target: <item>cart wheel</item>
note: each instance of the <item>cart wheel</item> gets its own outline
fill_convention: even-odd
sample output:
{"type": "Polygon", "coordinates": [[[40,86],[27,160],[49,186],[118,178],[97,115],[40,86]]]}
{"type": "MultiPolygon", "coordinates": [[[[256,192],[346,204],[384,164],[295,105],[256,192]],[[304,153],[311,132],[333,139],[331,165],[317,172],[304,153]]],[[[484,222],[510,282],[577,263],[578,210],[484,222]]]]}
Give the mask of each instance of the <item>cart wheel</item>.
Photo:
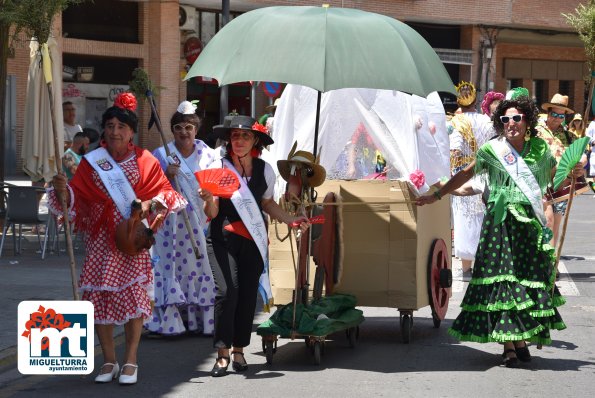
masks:
{"type": "Polygon", "coordinates": [[[317,266],[316,268],[313,292],[313,299],[316,300],[320,299],[322,296],[322,291],[324,286],[326,274],[325,268],[321,266],[317,266]]]}
{"type": "Polygon", "coordinates": [[[266,360],[267,364],[271,365],[273,362],[273,352],[274,354],[273,342],[271,341],[266,341],[266,345],[265,352],[266,360]]]}
{"type": "Polygon", "coordinates": [[[356,341],[358,337],[358,334],[357,327],[352,327],[348,329],[347,328],[346,333],[349,342],[349,346],[353,349],[356,345],[356,341]]]}
{"type": "Polygon", "coordinates": [[[320,341],[315,341],[313,345],[314,362],[316,365],[320,365],[321,361],[322,352],[323,350],[322,345],[320,341]]]}
{"type": "Polygon", "coordinates": [[[451,293],[452,279],[452,273],[447,248],[445,242],[441,239],[436,239],[432,244],[428,265],[428,288],[429,300],[432,311],[432,316],[435,328],[439,328],[441,320],[445,319],[446,314],[448,307],[449,298],[451,293]]]}
{"type": "Polygon", "coordinates": [[[412,317],[410,314],[406,313],[401,316],[401,329],[402,339],[403,343],[408,344],[410,343],[411,339],[411,334],[413,319],[412,321],[412,317]]]}

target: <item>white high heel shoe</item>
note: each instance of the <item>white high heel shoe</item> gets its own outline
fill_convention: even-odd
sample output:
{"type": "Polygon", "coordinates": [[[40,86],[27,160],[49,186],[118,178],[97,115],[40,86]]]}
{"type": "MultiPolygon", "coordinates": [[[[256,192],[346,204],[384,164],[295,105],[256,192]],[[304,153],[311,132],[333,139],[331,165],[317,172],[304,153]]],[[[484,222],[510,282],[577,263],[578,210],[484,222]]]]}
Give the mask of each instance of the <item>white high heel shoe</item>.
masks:
{"type": "Polygon", "coordinates": [[[115,379],[118,374],[120,370],[118,363],[114,363],[103,363],[102,368],[106,366],[112,366],[112,368],[111,372],[96,375],[95,382],[98,383],[108,383],[115,379]]]}
{"type": "Polygon", "coordinates": [[[126,375],[121,373],[119,377],[119,384],[124,385],[128,385],[137,383],[138,365],[129,363],[127,363],[122,366],[122,370],[126,367],[134,367],[135,369],[133,374],[131,375],[126,375]]]}

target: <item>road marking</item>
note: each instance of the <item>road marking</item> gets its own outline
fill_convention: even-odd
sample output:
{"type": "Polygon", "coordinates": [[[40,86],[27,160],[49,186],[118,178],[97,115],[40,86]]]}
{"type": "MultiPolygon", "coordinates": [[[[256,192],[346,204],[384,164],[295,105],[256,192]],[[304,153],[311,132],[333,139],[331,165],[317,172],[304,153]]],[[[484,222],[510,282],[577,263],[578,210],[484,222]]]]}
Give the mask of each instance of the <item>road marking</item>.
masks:
{"type": "MultiPolygon", "coordinates": [[[[558,289],[563,296],[580,296],[580,292],[570,276],[566,277],[562,276],[561,279],[556,282],[558,289]]],[[[563,261],[560,260],[558,266],[558,272],[562,275],[568,275],[568,271],[563,261]]]]}
{"type": "MultiPolygon", "coordinates": [[[[461,260],[453,257],[452,260],[452,293],[464,292],[466,282],[463,280],[461,260]]],[[[562,276],[562,278],[556,282],[558,289],[563,296],[580,296],[580,293],[576,285],[570,276],[562,276]]],[[[560,274],[564,275],[568,275],[568,270],[563,261],[559,261],[558,269],[560,274]]]]}

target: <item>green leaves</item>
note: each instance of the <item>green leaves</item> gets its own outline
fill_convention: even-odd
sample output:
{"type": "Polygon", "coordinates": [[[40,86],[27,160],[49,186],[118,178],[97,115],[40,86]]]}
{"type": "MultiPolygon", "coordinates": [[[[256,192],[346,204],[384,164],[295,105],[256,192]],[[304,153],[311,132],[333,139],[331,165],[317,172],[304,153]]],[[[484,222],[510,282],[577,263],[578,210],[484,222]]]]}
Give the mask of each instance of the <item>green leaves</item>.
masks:
{"type": "Polygon", "coordinates": [[[3,0],[0,14],[0,20],[15,27],[15,37],[22,31],[29,38],[35,37],[39,43],[46,43],[50,35],[54,17],[71,5],[83,3],[88,0],[3,0]]]}
{"type": "Polygon", "coordinates": [[[132,73],[133,80],[129,81],[128,83],[130,87],[130,91],[135,94],[136,97],[140,99],[147,99],[147,92],[150,91],[153,97],[157,97],[163,87],[153,85],[148,74],[144,69],[140,68],[136,68],[132,73]]]}
{"type": "Polygon", "coordinates": [[[595,0],[589,0],[588,5],[580,4],[575,10],[575,14],[566,14],[562,13],[562,16],[566,18],[566,22],[576,30],[582,42],[583,42],[588,60],[590,71],[595,71],[595,0]]]}
{"type": "Polygon", "coordinates": [[[556,173],[554,177],[554,190],[557,190],[573,169],[580,160],[590,139],[589,137],[583,137],[573,142],[564,152],[557,167],[556,173]]]}

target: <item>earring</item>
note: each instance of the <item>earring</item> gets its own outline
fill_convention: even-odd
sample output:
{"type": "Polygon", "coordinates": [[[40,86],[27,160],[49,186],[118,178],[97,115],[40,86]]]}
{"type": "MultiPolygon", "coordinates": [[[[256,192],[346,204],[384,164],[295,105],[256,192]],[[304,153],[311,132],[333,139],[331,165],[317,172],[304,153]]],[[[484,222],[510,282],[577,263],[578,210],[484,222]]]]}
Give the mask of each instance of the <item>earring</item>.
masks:
{"type": "Polygon", "coordinates": [[[531,133],[530,129],[527,129],[525,135],[524,134],[524,139],[525,141],[529,141],[531,137],[531,133]]]}
{"type": "Polygon", "coordinates": [[[129,151],[130,150],[133,150],[134,148],[134,144],[132,140],[130,140],[127,147],[129,151]]]}

